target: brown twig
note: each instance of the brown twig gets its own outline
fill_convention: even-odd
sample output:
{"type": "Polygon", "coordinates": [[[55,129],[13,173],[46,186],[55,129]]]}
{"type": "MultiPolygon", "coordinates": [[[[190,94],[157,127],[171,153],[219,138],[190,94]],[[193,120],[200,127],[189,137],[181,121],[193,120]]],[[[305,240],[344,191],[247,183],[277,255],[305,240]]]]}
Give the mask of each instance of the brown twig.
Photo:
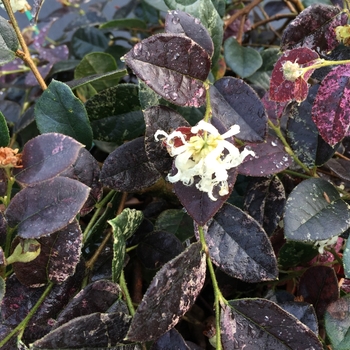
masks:
{"type": "Polygon", "coordinates": [[[246,19],[246,15],[242,15],[239,28],[236,38],[237,42],[240,44],[242,44],[242,40],[244,31],[244,27],[246,19]]]}
{"type": "Polygon", "coordinates": [[[264,25],[273,21],[276,21],[281,19],[290,18],[294,18],[298,15],[295,13],[290,13],[286,14],[277,14],[273,16],[260,21],[253,24],[251,27],[252,30],[262,25],[264,25]]]}
{"type": "Polygon", "coordinates": [[[298,12],[302,12],[304,9],[304,7],[300,0],[289,0],[285,2],[288,3],[292,3],[295,7],[298,12]]]}

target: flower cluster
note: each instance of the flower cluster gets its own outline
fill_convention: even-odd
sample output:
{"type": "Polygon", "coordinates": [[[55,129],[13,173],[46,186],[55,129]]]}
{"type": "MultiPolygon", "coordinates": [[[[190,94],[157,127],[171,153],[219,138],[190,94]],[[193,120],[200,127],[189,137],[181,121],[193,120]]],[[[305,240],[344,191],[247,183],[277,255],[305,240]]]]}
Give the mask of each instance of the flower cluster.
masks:
{"type": "MultiPolygon", "coordinates": [[[[18,11],[23,12],[31,9],[31,7],[26,0],[10,0],[10,4],[13,12],[17,12],[18,11]]],[[[3,7],[3,6],[0,1],[1,6],[3,7]]]]}
{"type": "Polygon", "coordinates": [[[21,154],[18,154],[18,149],[14,149],[7,147],[0,147],[0,168],[8,168],[17,167],[15,168],[21,167],[22,159],[21,154]]]}
{"type": "Polygon", "coordinates": [[[282,64],[282,66],[283,74],[285,79],[293,82],[303,75],[304,71],[302,67],[296,62],[287,61],[282,64]]]}
{"type": "Polygon", "coordinates": [[[174,175],[168,175],[168,180],[173,183],[180,181],[187,186],[191,186],[194,182],[196,176],[200,177],[195,186],[201,191],[206,192],[211,200],[216,201],[213,192],[215,186],[219,186],[219,195],[223,196],[229,193],[228,178],[228,170],[241,164],[248,155],[255,155],[253,151],[245,149],[241,152],[231,142],[224,140],[239,133],[240,129],[238,125],[232,126],[229,131],[221,135],[213,125],[202,120],[195,126],[191,128],[182,127],[169,134],[162,130],[158,130],[155,135],[155,139],[159,141],[159,136],[163,136],[163,140],[170,155],[175,158],[175,166],[178,172],[174,175]]]}

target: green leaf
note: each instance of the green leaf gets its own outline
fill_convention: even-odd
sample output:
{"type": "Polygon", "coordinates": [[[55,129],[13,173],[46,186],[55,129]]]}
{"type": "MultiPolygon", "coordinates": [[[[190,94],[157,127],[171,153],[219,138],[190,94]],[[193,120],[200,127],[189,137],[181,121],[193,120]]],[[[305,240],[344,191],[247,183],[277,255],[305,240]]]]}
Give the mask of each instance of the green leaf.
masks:
{"type": "Polygon", "coordinates": [[[237,74],[242,78],[248,77],[258,70],[261,66],[263,61],[259,53],[255,50],[251,48],[241,46],[235,38],[231,37],[225,41],[224,46],[224,55],[227,65],[237,74]]]}
{"type": "Polygon", "coordinates": [[[190,238],[194,235],[193,225],[193,221],[189,215],[180,209],[168,209],[163,212],[159,215],[155,224],[154,231],[165,231],[173,234],[183,242],[190,238]]]}
{"type": "MultiPolygon", "coordinates": [[[[74,78],[77,79],[92,76],[99,74],[99,75],[112,72],[116,74],[117,66],[116,61],[111,55],[104,53],[99,52],[95,52],[86,55],[78,65],[75,70],[74,74],[74,78]]],[[[119,81],[119,77],[116,78],[114,75],[107,77],[110,79],[103,79],[103,76],[100,76],[99,79],[91,79],[89,82],[96,90],[98,92],[112,86],[116,85],[119,81]]],[[[120,70],[118,73],[120,74],[120,70]]]]}
{"type": "Polygon", "coordinates": [[[5,294],[5,287],[6,285],[4,280],[0,275],[0,302],[1,302],[5,294]]]}
{"type": "Polygon", "coordinates": [[[350,296],[348,295],[330,304],[327,308],[325,315],[325,327],[329,338],[333,347],[331,348],[334,350],[348,350],[350,346],[350,296]]]}
{"type": "Polygon", "coordinates": [[[333,185],[325,180],[313,178],[304,181],[294,188],[286,202],[284,222],[285,235],[288,240],[301,241],[309,242],[328,239],[341,234],[350,227],[350,212],[348,204],[341,199],[339,194],[333,185]]]}
{"type": "Polygon", "coordinates": [[[147,24],[143,21],[139,19],[135,18],[126,18],[122,19],[117,19],[109,21],[100,25],[99,29],[111,29],[122,28],[141,29],[145,29],[147,28],[147,24]]]}
{"type": "Polygon", "coordinates": [[[142,212],[134,209],[125,208],[117,217],[107,222],[112,226],[113,232],[113,250],[112,273],[112,278],[113,282],[117,282],[119,278],[121,272],[123,268],[125,253],[125,249],[126,241],[136,230],[143,220],[143,216],[142,212]]]}
{"type": "Polygon", "coordinates": [[[70,88],[65,83],[53,80],[38,100],[35,106],[35,117],[38,129],[42,133],[55,132],[64,134],[72,137],[83,144],[89,149],[92,143],[92,130],[88,120],[86,111],[84,105],[79,99],[75,97],[70,88]]]}
{"type": "Polygon", "coordinates": [[[199,19],[202,23],[208,30],[213,41],[214,45],[214,53],[212,58],[213,66],[219,57],[223,38],[223,22],[221,18],[213,4],[211,0],[165,0],[165,4],[169,7],[170,10],[181,10],[190,14],[195,17],[199,19]]]}
{"type": "Polygon", "coordinates": [[[98,29],[94,27],[87,27],[83,28],[80,28],[73,34],[71,42],[72,54],[78,58],[83,58],[87,54],[93,52],[101,52],[105,51],[108,47],[109,41],[107,37],[98,29]]]}
{"type": "Polygon", "coordinates": [[[133,84],[121,84],[107,89],[96,95],[87,101],[85,106],[87,111],[94,134],[94,139],[109,142],[114,142],[121,145],[124,141],[131,140],[143,134],[145,126],[138,95],[138,87],[133,84]]]}
{"type": "Polygon", "coordinates": [[[7,20],[0,16],[0,65],[3,65],[14,60],[16,52],[19,46],[18,40],[14,30],[7,20]]]}
{"type": "Polygon", "coordinates": [[[10,141],[10,136],[9,131],[6,120],[4,116],[0,110],[0,147],[7,147],[10,141]]]}
{"type": "Polygon", "coordinates": [[[142,109],[143,110],[145,110],[150,107],[159,105],[160,95],[159,95],[145,83],[140,79],[139,80],[139,98],[142,109]]]}
{"type": "Polygon", "coordinates": [[[27,263],[32,261],[37,258],[41,251],[41,245],[37,240],[33,239],[24,239],[26,240],[21,240],[14,249],[12,254],[7,258],[7,262],[8,264],[12,264],[18,262],[27,263]]]}
{"type": "Polygon", "coordinates": [[[157,9],[160,11],[164,11],[165,12],[169,10],[168,6],[165,4],[164,0],[144,0],[144,2],[157,9]]]}

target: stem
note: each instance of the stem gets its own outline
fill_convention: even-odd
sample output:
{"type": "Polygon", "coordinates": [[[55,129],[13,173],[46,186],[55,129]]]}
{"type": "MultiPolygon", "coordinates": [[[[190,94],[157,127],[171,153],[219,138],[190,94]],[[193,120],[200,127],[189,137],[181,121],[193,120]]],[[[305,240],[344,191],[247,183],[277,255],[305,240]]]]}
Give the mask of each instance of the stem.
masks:
{"type": "Polygon", "coordinates": [[[220,325],[220,302],[226,302],[219,288],[216,278],[214,268],[211,261],[208,248],[204,236],[204,232],[203,227],[200,226],[198,227],[199,231],[200,241],[202,245],[202,248],[206,254],[207,258],[207,263],[212,282],[214,294],[215,321],[216,333],[216,350],[222,350],[221,338],[220,325]]]}
{"type": "Polygon", "coordinates": [[[306,165],[299,160],[299,159],[292,150],[289,145],[282,133],[280,128],[278,124],[277,127],[271,120],[267,120],[269,125],[274,131],[278,137],[282,142],[285,147],[285,150],[293,159],[306,173],[312,177],[314,176],[311,172],[309,168],[305,166],[306,165]]]}
{"type": "Polygon", "coordinates": [[[16,328],[13,329],[0,343],[0,348],[2,348],[7,342],[9,340],[17,333],[23,331],[26,327],[28,323],[38,309],[41,305],[51,290],[54,285],[52,282],[50,282],[43,293],[39,299],[27,315],[16,328]]]}
{"type": "Polygon", "coordinates": [[[119,280],[119,284],[124,294],[129,311],[132,317],[135,313],[135,309],[132,302],[127,286],[125,278],[124,270],[122,270],[119,280]]]}
{"type": "Polygon", "coordinates": [[[9,17],[23,51],[17,50],[16,55],[19,57],[29,66],[37,80],[43,91],[48,87],[47,86],[31,57],[28,47],[23,37],[13,12],[10,4],[10,0],[2,0],[3,4],[9,17]]]}
{"type": "Polygon", "coordinates": [[[319,63],[309,66],[301,68],[303,72],[303,76],[307,71],[314,69],[316,69],[328,66],[346,64],[350,64],[350,60],[329,61],[323,59],[318,60],[319,63]]]}
{"type": "Polygon", "coordinates": [[[208,80],[204,83],[204,86],[206,90],[206,109],[205,114],[203,119],[205,122],[209,122],[210,119],[212,114],[211,103],[210,98],[210,94],[209,90],[210,88],[210,84],[208,80]]]}

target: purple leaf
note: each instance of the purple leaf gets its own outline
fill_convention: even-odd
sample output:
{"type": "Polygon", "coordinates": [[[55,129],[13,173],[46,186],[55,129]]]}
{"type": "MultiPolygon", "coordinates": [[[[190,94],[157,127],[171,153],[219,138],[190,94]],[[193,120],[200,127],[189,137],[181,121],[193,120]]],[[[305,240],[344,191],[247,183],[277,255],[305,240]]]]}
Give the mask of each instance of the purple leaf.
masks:
{"type": "Polygon", "coordinates": [[[145,39],[134,46],[134,48],[125,55],[125,61],[133,70],[137,76],[156,92],[164,98],[173,103],[182,106],[188,106],[199,107],[205,103],[206,92],[203,83],[207,79],[210,69],[211,62],[209,57],[205,50],[189,38],[181,35],[169,34],[158,34],[145,39]]]}
{"type": "Polygon", "coordinates": [[[238,170],[239,174],[250,176],[261,177],[275,174],[280,172],[288,168],[292,164],[292,160],[290,156],[285,152],[283,143],[281,142],[279,138],[268,135],[267,139],[265,143],[249,144],[250,149],[255,152],[255,157],[248,156],[243,163],[239,166],[238,170]]]}
{"type": "Polygon", "coordinates": [[[248,142],[261,142],[265,140],[267,132],[267,117],[265,109],[260,99],[253,89],[247,84],[243,80],[231,77],[225,77],[215,82],[214,87],[211,87],[210,94],[212,110],[213,116],[217,118],[228,128],[235,124],[240,125],[240,132],[236,137],[241,140],[248,142]]]}
{"type": "Polygon", "coordinates": [[[222,333],[222,342],[224,350],[229,350],[233,348],[243,349],[245,345],[251,345],[250,349],[284,349],[303,350],[307,349],[322,350],[323,346],[314,332],[289,313],[285,311],[276,304],[266,299],[239,299],[229,301],[229,304],[224,306],[220,321],[222,333]]]}
{"type": "Polygon", "coordinates": [[[214,47],[213,42],[208,31],[205,26],[201,24],[200,20],[185,12],[178,10],[174,11],[169,11],[165,19],[165,31],[168,33],[179,34],[183,34],[190,38],[199,45],[207,52],[210,57],[212,57],[214,51],[214,47]]]}
{"type": "Polygon", "coordinates": [[[70,166],[74,164],[83,145],[72,138],[71,137],[56,133],[47,133],[36,137],[27,142],[24,147],[22,153],[22,163],[23,167],[15,171],[15,177],[17,182],[24,186],[32,185],[52,178],[58,175],[64,171],[70,166]]]}
{"type": "Polygon", "coordinates": [[[278,275],[277,262],[270,242],[265,232],[262,228],[254,219],[238,208],[226,203],[219,212],[214,217],[207,230],[206,239],[212,261],[222,270],[231,276],[250,283],[276,279],[278,275]]]}
{"type": "MultiPolygon", "coordinates": [[[[82,233],[78,222],[75,220],[65,228],[46,237],[42,237],[37,240],[41,246],[41,251],[38,257],[33,261],[26,263],[22,263],[18,262],[13,264],[14,271],[19,281],[24,284],[30,287],[42,285],[50,281],[54,283],[61,283],[74,274],[76,266],[80,260],[80,256],[82,243],[82,233]]],[[[12,242],[13,249],[19,242],[18,238],[12,242]]]]}
{"type": "Polygon", "coordinates": [[[332,171],[342,179],[346,181],[350,181],[350,161],[346,159],[340,159],[342,158],[337,159],[331,158],[333,159],[329,159],[329,160],[326,164],[332,171]]]}
{"type": "Polygon", "coordinates": [[[149,161],[146,154],[144,146],[144,141],[142,137],[140,137],[124,144],[120,146],[108,156],[103,165],[101,172],[101,181],[103,185],[119,191],[134,192],[149,187],[158,181],[160,177],[159,173],[149,161]]]}
{"type": "Polygon", "coordinates": [[[349,107],[348,102],[350,98],[350,65],[348,64],[336,67],[326,76],[321,85],[316,96],[312,111],[312,118],[318,129],[320,134],[325,141],[332,146],[341,141],[346,135],[350,125],[349,107]]]}
{"type": "Polygon", "coordinates": [[[34,185],[26,187],[14,196],[5,213],[6,218],[10,227],[17,227],[17,234],[22,238],[37,238],[48,235],[64,228],[75,219],[75,217],[82,207],[88,197],[89,192],[89,188],[78,181],[63,177],[56,177],[56,178],[34,185]]]}
{"type": "Polygon", "coordinates": [[[304,47],[302,48],[298,48],[285,52],[276,63],[272,72],[270,83],[270,99],[277,102],[288,102],[294,99],[298,102],[301,102],[305,100],[308,94],[308,87],[307,80],[312,74],[314,70],[312,69],[308,71],[294,81],[287,80],[285,76],[284,77],[283,67],[286,62],[298,63],[300,67],[304,67],[311,66],[319,57],[315,51],[304,47]]]}
{"type": "Polygon", "coordinates": [[[182,316],[187,312],[194,303],[204,284],[206,267],[206,255],[201,249],[201,244],[198,242],[193,244],[181,254],[163,266],[159,272],[155,276],[138,307],[131,324],[127,337],[128,340],[144,342],[156,339],[174,327],[182,316]]]}
{"type": "Polygon", "coordinates": [[[299,47],[307,47],[321,53],[326,53],[333,50],[338,45],[338,41],[336,39],[335,29],[337,26],[346,25],[348,16],[345,12],[341,12],[339,8],[333,6],[322,4],[313,4],[300,13],[287,27],[284,31],[281,42],[281,50],[283,51],[299,47]]]}
{"type": "Polygon", "coordinates": [[[157,341],[154,342],[151,348],[151,350],[162,350],[169,349],[186,350],[190,350],[190,349],[186,344],[183,338],[180,334],[176,329],[172,329],[160,337],[157,341]]]}

